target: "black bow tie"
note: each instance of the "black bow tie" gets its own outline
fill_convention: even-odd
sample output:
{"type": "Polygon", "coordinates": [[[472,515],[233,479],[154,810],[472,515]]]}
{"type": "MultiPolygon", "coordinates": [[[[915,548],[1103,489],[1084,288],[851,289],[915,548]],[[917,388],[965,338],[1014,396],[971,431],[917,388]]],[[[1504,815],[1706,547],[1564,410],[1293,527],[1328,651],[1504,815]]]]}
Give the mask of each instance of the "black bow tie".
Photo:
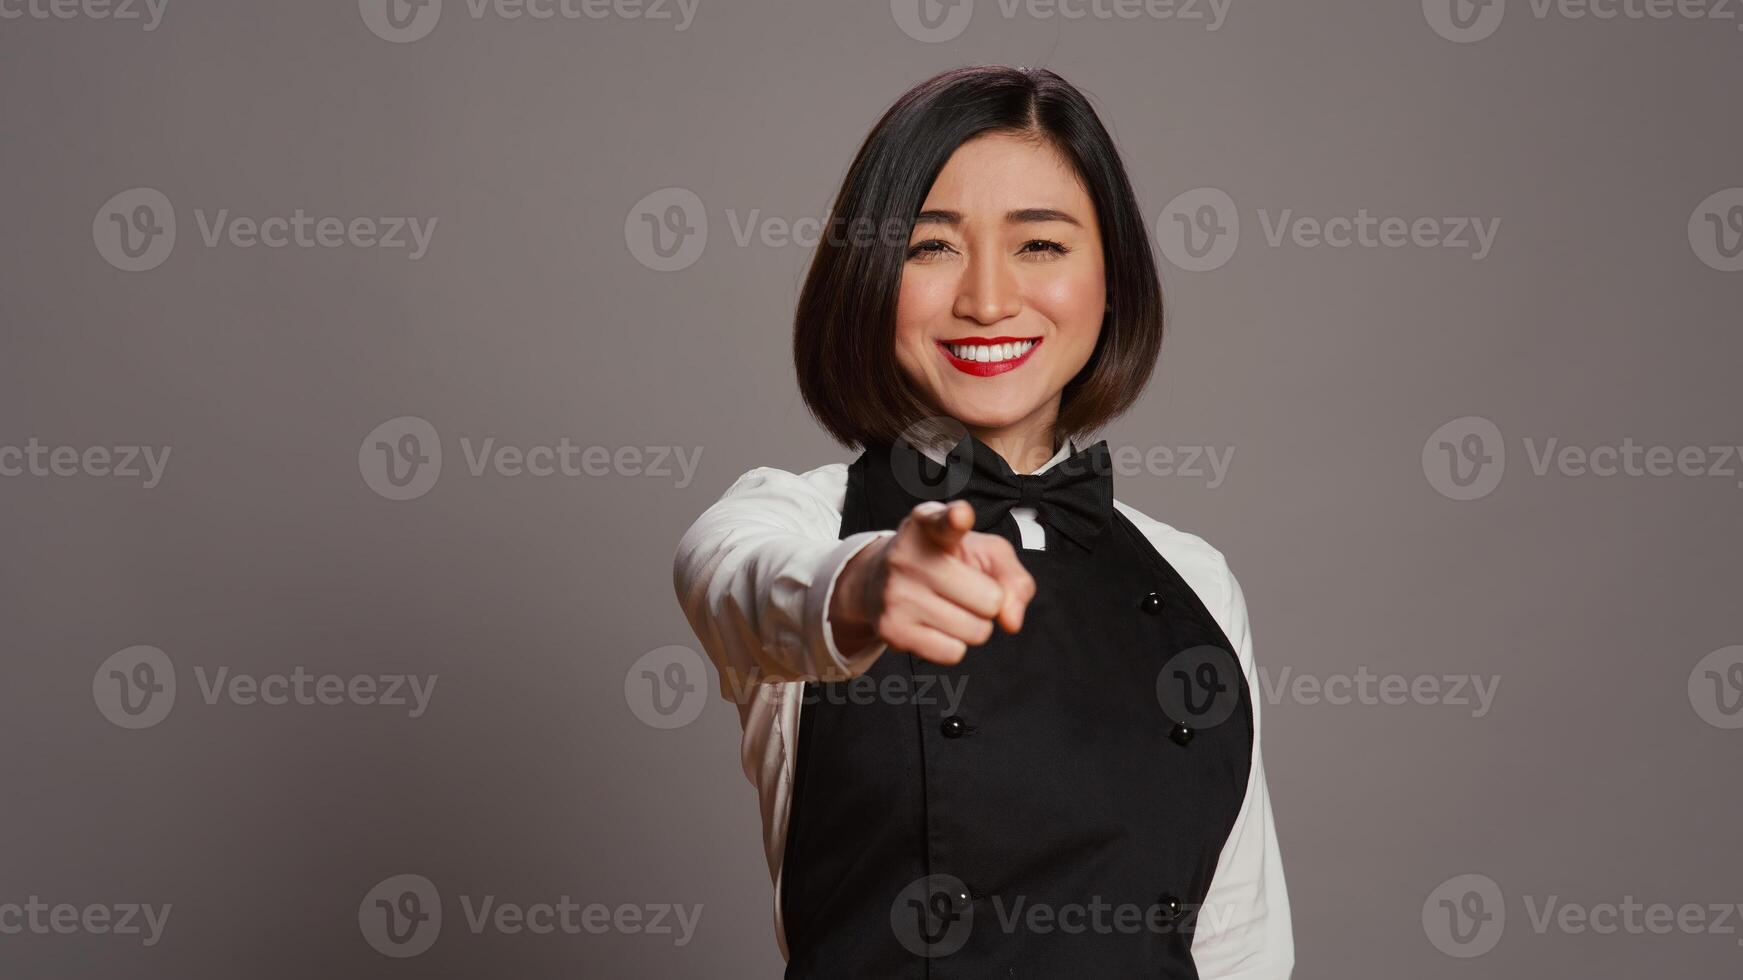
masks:
{"type": "Polygon", "coordinates": [[[1012,524],[1001,533],[1015,543],[1020,541],[1013,521],[1007,517],[1013,507],[1032,507],[1043,527],[1086,549],[1113,516],[1111,459],[1105,439],[1079,450],[1037,474],[1016,474],[999,454],[970,433],[949,453],[941,483],[947,487],[963,487],[954,495],[967,500],[975,508],[975,531],[994,531],[1009,519],[1012,524]],[[964,482],[958,468],[967,465],[968,477],[964,482]]]}

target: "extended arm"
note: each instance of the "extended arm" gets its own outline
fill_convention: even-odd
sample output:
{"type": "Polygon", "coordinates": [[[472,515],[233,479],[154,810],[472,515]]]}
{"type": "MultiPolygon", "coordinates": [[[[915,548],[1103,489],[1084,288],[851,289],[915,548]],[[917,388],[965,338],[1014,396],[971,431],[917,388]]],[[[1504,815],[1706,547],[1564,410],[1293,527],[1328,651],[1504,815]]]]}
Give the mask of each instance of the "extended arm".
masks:
{"type": "Polygon", "coordinates": [[[894,531],[868,531],[840,539],[840,493],[821,478],[761,466],[744,474],[682,535],[674,563],[674,585],[680,603],[698,639],[721,673],[723,695],[738,701],[745,685],[772,681],[839,680],[861,673],[886,647],[875,639],[845,655],[836,645],[826,613],[841,569],[861,548],[894,531]]]}
{"type": "Polygon", "coordinates": [[[1254,730],[1253,754],[1244,803],[1219,859],[1204,907],[1200,910],[1192,952],[1202,980],[1288,980],[1294,964],[1292,926],[1284,875],[1262,763],[1260,711],[1263,690],[1257,676],[1244,596],[1237,580],[1228,573],[1225,623],[1250,689],[1254,730]]]}

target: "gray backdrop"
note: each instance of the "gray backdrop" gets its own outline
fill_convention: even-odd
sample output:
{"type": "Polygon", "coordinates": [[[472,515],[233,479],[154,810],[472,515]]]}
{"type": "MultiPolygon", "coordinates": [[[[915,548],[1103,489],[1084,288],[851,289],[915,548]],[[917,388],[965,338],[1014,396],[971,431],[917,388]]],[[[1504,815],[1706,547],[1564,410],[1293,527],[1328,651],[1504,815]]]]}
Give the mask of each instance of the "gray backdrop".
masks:
{"type": "Polygon", "coordinates": [[[788,324],[815,230],[859,141],[891,99],[937,69],[979,61],[1050,66],[1089,92],[1119,142],[1157,240],[1172,321],[1157,379],[1137,409],[1108,429],[1121,499],[1222,549],[1248,595],[1265,701],[1268,767],[1304,977],[1734,977],[1743,958],[1743,784],[1739,316],[1743,290],[1743,16],[1737,3],[1354,2],[805,2],[405,1],[3,0],[0,4],[4,293],[0,297],[0,616],[0,977],[755,977],[779,973],[754,794],[737,765],[738,719],[699,662],[670,585],[677,536],[737,475],[758,464],[800,469],[850,457],[809,422],[790,377],[788,324]]]}

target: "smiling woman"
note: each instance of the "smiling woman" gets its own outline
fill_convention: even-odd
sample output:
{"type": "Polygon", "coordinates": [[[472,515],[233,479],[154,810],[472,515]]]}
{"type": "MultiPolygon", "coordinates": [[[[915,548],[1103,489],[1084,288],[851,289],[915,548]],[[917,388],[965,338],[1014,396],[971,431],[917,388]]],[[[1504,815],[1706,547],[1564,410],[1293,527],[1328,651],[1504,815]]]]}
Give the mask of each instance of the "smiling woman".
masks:
{"type": "Polygon", "coordinates": [[[922,83],[893,104],[858,152],[830,214],[832,226],[880,230],[878,235],[824,235],[798,302],[793,341],[800,393],[821,424],[860,457],[797,474],[762,466],[743,474],[683,535],[673,569],[679,602],[741,714],[743,767],[758,791],[786,977],[920,978],[931,975],[1228,978],[1283,980],[1293,969],[1292,925],[1261,760],[1258,685],[1243,593],[1217,549],[1115,499],[1108,444],[1075,441],[1131,407],[1152,373],[1163,333],[1163,302],[1143,219],[1112,141],[1082,94],[1051,71],[994,67],[956,69],[922,83]]]}
{"type": "Polygon", "coordinates": [[[1143,217],[1113,144],[1087,100],[1054,72],[1001,68],[958,69],[929,79],[899,99],[867,137],[831,210],[832,222],[912,228],[906,239],[882,234],[868,241],[831,236],[820,245],[798,303],[795,321],[795,363],[801,394],[822,425],[843,443],[889,442],[923,419],[944,414],[973,430],[998,422],[996,447],[1036,465],[1052,453],[1051,434],[1076,435],[1095,428],[1129,408],[1149,380],[1163,337],[1163,301],[1143,217]],[[1034,341],[1034,350],[1014,364],[994,344],[1034,341]],[[971,382],[964,376],[1001,378],[997,383],[971,382]]]}
{"type": "Polygon", "coordinates": [[[1100,231],[1093,201],[1069,160],[1049,142],[1032,133],[995,131],[968,141],[953,154],[935,180],[917,217],[898,296],[894,346],[899,364],[930,405],[972,428],[1006,428],[1004,448],[1033,447],[1035,465],[1051,455],[1057,397],[1082,370],[1094,352],[1108,304],[1100,231]],[[969,380],[1003,375],[1027,365],[1025,375],[991,383],[969,380]]]}

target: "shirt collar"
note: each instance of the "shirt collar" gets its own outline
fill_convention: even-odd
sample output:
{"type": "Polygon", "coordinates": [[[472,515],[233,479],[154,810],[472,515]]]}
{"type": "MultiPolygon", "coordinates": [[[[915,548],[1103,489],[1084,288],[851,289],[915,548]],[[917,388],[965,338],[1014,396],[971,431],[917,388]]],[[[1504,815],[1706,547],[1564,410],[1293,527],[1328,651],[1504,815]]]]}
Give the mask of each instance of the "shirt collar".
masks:
{"type": "MultiPolygon", "coordinates": [[[[947,446],[937,441],[924,442],[918,447],[922,453],[939,465],[944,466],[950,449],[955,445],[947,446]]],[[[1051,458],[1035,470],[1035,474],[1041,473],[1075,453],[1077,449],[1074,441],[1068,438],[1061,445],[1051,458]]]]}

